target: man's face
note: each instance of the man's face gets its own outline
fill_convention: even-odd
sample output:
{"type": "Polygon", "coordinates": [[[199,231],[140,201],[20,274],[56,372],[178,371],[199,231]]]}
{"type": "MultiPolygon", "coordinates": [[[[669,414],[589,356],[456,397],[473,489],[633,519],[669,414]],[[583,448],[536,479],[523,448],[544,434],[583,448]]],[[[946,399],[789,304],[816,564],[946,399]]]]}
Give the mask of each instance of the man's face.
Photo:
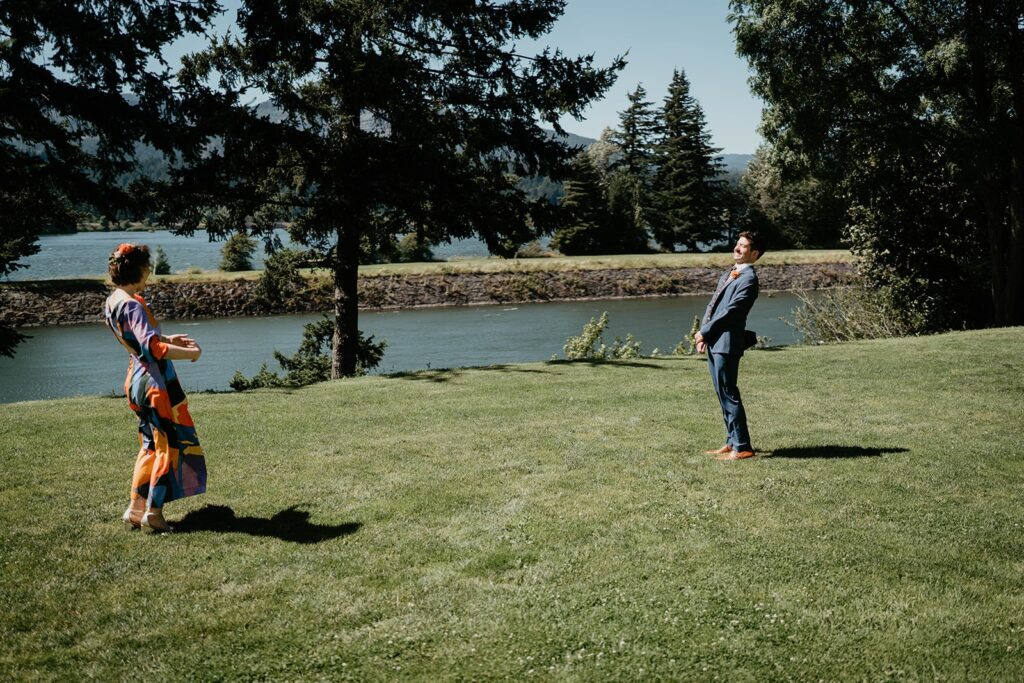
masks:
{"type": "Polygon", "coordinates": [[[751,249],[749,240],[745,237],[740,237],[737,242],[733,250],[734,260],[735,264],[754,263],[759,256],[759,252],[751,249]]]}

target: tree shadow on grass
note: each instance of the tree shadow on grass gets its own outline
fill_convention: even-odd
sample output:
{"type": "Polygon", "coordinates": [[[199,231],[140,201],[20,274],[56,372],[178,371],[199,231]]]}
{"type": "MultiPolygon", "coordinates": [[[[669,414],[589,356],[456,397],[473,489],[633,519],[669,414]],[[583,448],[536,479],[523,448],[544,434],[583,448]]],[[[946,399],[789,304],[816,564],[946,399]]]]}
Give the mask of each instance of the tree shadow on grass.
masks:
{"type": "Polygon", "coordinates": [[[447,382],[469,370],[482,370],[506,373],[511,372],[529,374],[559,374],[549,370],[532,368],[515,365],[498,364],[498,365],[464,367],[458,368],[444,368],[397,372],[386,376],[392,378],[399,379],[438,382],[447,382]]]}
{"type": "MultiPolygon", "coordinates": [[[[565,365],[584,365],[592,367],[609,367],[613,368],[618,367],[651,369],[654,370],[661,370],[665,369],[659,363],[644,362],[640,360],[606,359],[578,359],[574,360],[562,359],[546,361],[546,365],[552,366],[565,365]]],[[[655,360],[661,361],[668,359],[668,357],[658,356],[655,360]]]]}
{"type": "MultiPolygon", "coordinates": [[[[553,369],[538,369],[515,364],[498,364],[494,365],[451,368],[426,369],[413,371],[404,371],[390,374],[385,376],[397,379],[439,382],[446,382],[470,370],[481,370],[506,373],[543,374],[561,374],[553,369]]],[[[545,368],[556,368],[562,365],[579,365],[615,367],[641,368],[659,370],[666,369],[657,364],[636,361],[618,360],[559,360],[543,361],[545,368]]],[[[657,360],[665,360],[669,358],[659,356],[657,360]]]]}
{"type": "Polygon", "coordinates": [[[359,530],[362,525],[356,522],[334,525],[322,525],[309,523],[310,512],[298,510],[296,505],[279,512],[268,519],[253,517],[238,517],[230,507],[217,505],[208,505],[203,508],[189,513],[181,520],[173,524],[176,533],[191,533],[205,531],[228,533],[241,533],[257,536],[273,537],[285,541],[306,544],[317,543],[352,534],[359,530]]]}
{"type": "Polygon", "coordinates": [[[843,459],[863,457],[880,457],[887,454],[902,453],[909,452],[909,449],[898,447],[883,448],[854,446],[824,445],[816,446],[781,448],[762,454],[766,457],[797,459],[843,459]]]}

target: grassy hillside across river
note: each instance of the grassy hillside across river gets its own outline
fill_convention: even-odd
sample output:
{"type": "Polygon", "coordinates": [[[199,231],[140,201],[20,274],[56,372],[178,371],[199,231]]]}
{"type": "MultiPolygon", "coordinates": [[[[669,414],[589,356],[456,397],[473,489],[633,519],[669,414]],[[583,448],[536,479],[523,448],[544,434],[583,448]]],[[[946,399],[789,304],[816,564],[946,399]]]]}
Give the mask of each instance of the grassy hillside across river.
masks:
{"type": "MultiPolygon", "coordinates": [[[[583,270],[729,267],[733,262],[731,253],[674,253],[667,254],[606,255],[515,259],[477,258],[438,262],[394,263],[364,265],[359,268],[360,277],[403,275],[430,275],[467,273],[546,272],[583,270]]],[[[770,252],[758,261],[758,265],[854,263],[854,256],[848,250],[792,250],[770,252]]],[[[196,273],[180,273],[151,277],[154,282],[182,282],[257,279],[262,271],[225,272],[221,271],[205,271],[196,273]]],[[[306,269],[304,274],[326,276],[324,271],[306,269]]],[[[86,281],[91,278],[75,278],[86,281]]]]}
{"type": "Polygon", "coordinates": [[[210,463],[209,493],[167,507],[180,532],[160,538],[119,529],[134,452],[135,420],[122,400],[89,398],[0,405],[0,600],[0,676],[5,680],[88,678],[367,680],[393,679],[756,680],[1021,680],[1024,676],[1024,517],[1024,458],[1018,445],[1024,418],[1024,327],[748,353],[740,380],[760,458],[738,463],[716,462],[701,452],[722,442],[722,423],[704,362],[693,357],[600,364],[549,363],[361,378],[284,391],[192,396],[191,404],[210,463]]]}

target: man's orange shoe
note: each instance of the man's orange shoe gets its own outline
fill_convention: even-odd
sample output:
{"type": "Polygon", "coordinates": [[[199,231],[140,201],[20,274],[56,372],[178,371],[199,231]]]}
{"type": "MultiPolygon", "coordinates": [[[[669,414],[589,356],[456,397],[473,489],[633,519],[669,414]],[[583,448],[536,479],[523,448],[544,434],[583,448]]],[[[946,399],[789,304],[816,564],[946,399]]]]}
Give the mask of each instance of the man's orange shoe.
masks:
{"type": "Polygon", "coordinates": [[[720,455],[730,453],[732,452],[732,448],[730,445],[726,445],[721,448],[714,450],[709,450],[703,451],[707,454],[714,455],[720,455]]]}
{"type": "Polygon", "coordinates": [[[732,451],[726,454],[719,455],[715,460],[739,460],[751,458],[757,454],[754,451],[750,450],[748,451],[732,451]]]}

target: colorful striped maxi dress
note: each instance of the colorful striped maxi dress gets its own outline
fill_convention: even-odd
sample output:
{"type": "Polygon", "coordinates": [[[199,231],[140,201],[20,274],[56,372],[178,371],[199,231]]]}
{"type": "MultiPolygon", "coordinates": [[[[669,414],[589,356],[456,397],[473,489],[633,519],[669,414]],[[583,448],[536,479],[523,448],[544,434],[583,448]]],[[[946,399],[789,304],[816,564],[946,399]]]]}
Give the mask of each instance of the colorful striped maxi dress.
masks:
{"type": "Polygon", "coordinates": [[[131,494],[132,501],[140,497],[147,499],[147,508],[161,508],[165,503],[205,492],[207,478],[205,458],[187,405],[187,401],[171,361],[165,358],[167,347],[161,340],[158,324],[144,299],[139,295],[131,295],[120,289],[115,289],[105,303],[106,322],[117,339],[129,352],[129,362],[125,384],[125,391],[129,405],[139,418],[138,432],[140,448],[135,464],[131,494]]]}

